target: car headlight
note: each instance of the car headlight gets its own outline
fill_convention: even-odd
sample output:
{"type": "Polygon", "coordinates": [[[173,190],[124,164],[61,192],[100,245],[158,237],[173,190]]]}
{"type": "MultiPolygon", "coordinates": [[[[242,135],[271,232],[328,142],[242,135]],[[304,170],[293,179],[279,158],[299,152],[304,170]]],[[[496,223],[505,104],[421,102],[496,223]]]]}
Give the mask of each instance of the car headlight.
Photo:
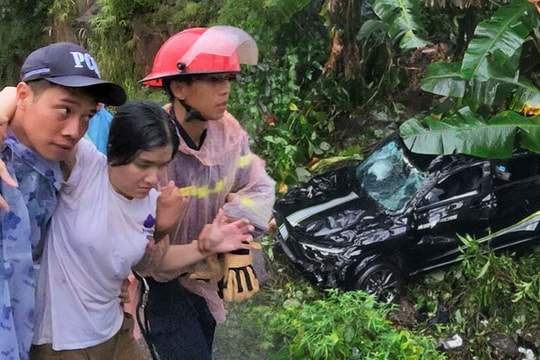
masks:
{"type": "Polygon", "coordinates": [[[317,245],[309,243],[299,242],[299,243],[304,250],[315,252],[323,256],[334,256],[343,252],[345,248],[332,248],[324,247],[317,245]]]}

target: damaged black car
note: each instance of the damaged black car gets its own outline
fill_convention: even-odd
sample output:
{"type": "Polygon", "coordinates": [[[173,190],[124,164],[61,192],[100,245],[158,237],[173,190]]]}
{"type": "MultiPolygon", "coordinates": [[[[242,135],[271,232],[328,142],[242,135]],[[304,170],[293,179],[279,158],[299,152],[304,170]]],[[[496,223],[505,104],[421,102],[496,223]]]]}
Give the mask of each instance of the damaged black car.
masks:
{"type": "Polygon", "coordinates": [[[399,135],[395,133],[385,139],[361,162],[346,165],[316,176],[301,186],[292,189],[275,203],[274,213],[278,228],[277,237],[279,245],[290,260],[314,285],[326,288],[361,289],[376,295],[380,300],[390,302],[396,300],[405,280],[410,276],[433,270],[459,261],[461,242],[456,234],[472,236],[479,242],[496,250],[540,241],[540,155],[519,150],[509,159],[488,159],[462,155],[428,155],[412,153],[407,149],[399,135]]]}

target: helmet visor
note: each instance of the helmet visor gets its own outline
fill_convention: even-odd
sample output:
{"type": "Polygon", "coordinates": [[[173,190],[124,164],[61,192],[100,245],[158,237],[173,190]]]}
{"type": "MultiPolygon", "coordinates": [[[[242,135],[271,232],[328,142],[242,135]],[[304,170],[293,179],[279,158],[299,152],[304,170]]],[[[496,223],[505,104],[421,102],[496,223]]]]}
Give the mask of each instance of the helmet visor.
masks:
{"type": "Polygon", "coordinates": [[[248,34],[244,31],[238,28],[230,26],[213,26],[204,32],[179,61],[189,67],[191,63],[198,55],[205,54],[216,55],[226,57],[230,57],[236,52],[238,59],[241,64],[253,65],[257,64],[258,58],[258,49],[255,40],[248,34]]]}

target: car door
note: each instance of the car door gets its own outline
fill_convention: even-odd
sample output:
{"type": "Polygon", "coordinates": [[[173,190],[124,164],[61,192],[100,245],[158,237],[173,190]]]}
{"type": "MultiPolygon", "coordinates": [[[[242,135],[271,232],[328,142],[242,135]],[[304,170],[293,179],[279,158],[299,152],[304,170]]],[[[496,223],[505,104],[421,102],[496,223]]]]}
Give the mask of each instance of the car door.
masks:
{"type": "Polygon", "coordinates": [[[540,159],[539,155],[526,153],[505,161],[504,166],[500,165],[493,167],[495,180],[494,191],[497,201],[497,208],[493,215],[492,230],[494,237],[492,245],[497,248],[505,247],[517,243],[525,242],[534,238],[540,236],[540,213],[540,159]]]}
{"type": "Polygon", "coordinates": [[[461,243],[455,234],[468,235],[476,237],[484,236],[487,232],[494,202],[492,191],[492,185],[490,165],[489,161],[485,161],[462,166],[441,176],[418,202],[412,215],[413,219],[413,224],[412,234],[414,238],[414,246],[410,250],[410,256],[413,266],[412,273],[427,270],[453,262],[459,254],[458,247],[461,243]]]}

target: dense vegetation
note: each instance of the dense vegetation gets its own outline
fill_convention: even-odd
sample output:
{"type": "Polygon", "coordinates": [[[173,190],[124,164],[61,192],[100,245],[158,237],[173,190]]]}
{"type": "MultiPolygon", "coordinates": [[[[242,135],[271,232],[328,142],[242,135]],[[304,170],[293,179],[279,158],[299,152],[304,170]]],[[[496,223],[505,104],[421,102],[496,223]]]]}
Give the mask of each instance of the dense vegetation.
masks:
{"type": "MultiPolygon", "coordinates": [[[[253,149],[267,161],[268,171],[278,182],[278,193],[306,178],[313,170],[334,159],[362,156],[369,144],[398,127],[418,152],[435,151],[418,145],[438,143],[419,141],[429,127],[440,142],[454,147],[443,151],[469,152],[467,143],[451,143],[460,132],[476,133],[475,141],[489,140],[495,126],[504,130],[509,143],[539,151],[540,137],[537,114],[540,107],[540,17],[534,1],[410,0],[163,0],[72,0],[0,1],[2,24],[0,28],[0,84],[15,84],[23,57],[33,48],[52,41],[68,40],[82,43],[97,56],[103,77],[123,83],[132,98],[150,98],[165,102],[164,94],[142,88],[137,81],[149,72],[154,53],[168,36],[186,27],[229,23],[244,29],[255,37],[260,49],[259,64],[245,70],[242,77],[234,87],[230,109],[251,134],[253,149]]],[[[271,271],[267,286],[252,302],[233,307],[229,324],[251,332],[250,348],[244,358],[266,358],[435,359],[439,358],[482,359],[518,358],[519,354],[504,354],[494,339],[538,341],[540,289],[537,252],[525,256],[480,254],[472,247],[459,267],[412,282],[399,310],[376,306],[371,298],[359,293],[321,292],[302,282],[274,252],[272,236],[264,238],[271,271]],[[459,333],[466,341],[457,351],[435,352],[436,339],[447,338],[459,333]],[[475,288],[467,287],[474,280],[475,288]]],[[[508,149],[484,145],[474,149],[505,157],[508,149]]],[[[245,333],[236,340],[231,334],[230,341],[246,341],[245,333]]]]}
{"type": "Polygon", "coordinates": [[[537,308],[540,297],[540,276],[538,272],[539,250],[498,254],[481,252],[470,238],[461,238],[471,245],[461,256],[463,260],[460,264],[413,280],[407,286],[399,305],[392,308],[381,305],[376,306],[372,298],[356,292],[343,294],[335,291],[319,291],[304,283],[288,268],[281,255],[271,258],[272,279],[263,291],[247,303],[230,305],[231,313],[225,327],[218,328],[218,355],[238,354],[243,359],[420,359],[445,359],[462,360],[485,359],[528,359],[524,353],[533,343],[538,349],[540,336],[540,313],[537,308]],[[460,346],[449,348],[456,334],[462,342],[460,346]],[[239,343],[247,346],[238,348],[239,343]]]}

